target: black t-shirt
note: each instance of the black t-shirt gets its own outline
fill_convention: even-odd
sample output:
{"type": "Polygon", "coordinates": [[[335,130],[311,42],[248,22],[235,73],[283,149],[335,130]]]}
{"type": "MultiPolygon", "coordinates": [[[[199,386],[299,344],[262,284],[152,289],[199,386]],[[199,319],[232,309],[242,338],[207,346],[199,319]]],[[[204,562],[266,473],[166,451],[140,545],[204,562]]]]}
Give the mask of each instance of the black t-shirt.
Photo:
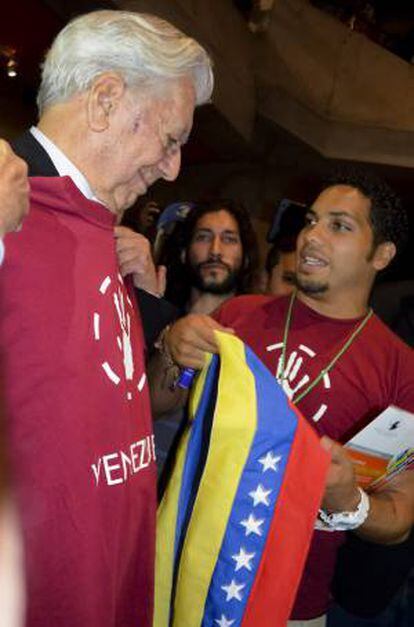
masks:
{"type": "Polygon", "coordinates": [[[346,543],[340,548],[332,588],[332,592],[336,602],[343,608],[352,614],[365,618],[373,617],[384,610],[401,587],[414,564],[414,530],[405,542],[394,545],[385,545],[375,544],[361,539],[353,533],[348,533],[346,543]]]}

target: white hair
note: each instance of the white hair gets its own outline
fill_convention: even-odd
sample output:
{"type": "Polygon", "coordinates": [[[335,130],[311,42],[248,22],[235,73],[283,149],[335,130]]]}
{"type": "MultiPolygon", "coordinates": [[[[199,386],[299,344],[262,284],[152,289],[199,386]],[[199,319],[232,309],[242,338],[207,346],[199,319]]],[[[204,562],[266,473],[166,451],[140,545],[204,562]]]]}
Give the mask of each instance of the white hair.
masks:
{"type": "Polygon", "coordinates": [[[213,87],[212,61],[202,46],[192,38],[185,35],[169,23],[155,16],[124,11],[110,10],[102,10],[80,16],[68,23],[55,39],[45,59],[42,70],[42,78],[37,100],[40,115],[48,107],[59,102],[64,102],[76,93],[87,91],[95,78],[104,72],[111,71],[119,73],[129,87],[161,84],[166,80],[188,77],[193,81],[197,106],[210,100],[213,87]]]}

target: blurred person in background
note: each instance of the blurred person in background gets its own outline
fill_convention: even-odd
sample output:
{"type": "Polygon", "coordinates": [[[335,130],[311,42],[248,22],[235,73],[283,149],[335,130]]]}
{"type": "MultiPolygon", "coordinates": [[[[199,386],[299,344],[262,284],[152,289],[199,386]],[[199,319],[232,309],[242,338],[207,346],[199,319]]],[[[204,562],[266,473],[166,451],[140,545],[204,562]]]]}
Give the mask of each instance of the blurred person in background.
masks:
{"type": "Polygon", "coordinates": [[[122,219],[122,225],[131,229],[134,231],[143,235],[153,244],[156,236],[157,230],[156,226],[161,210],[159,204],[154,200],[146,198],[144,202],[143,199],[139,199],[134,205],[126,210],[122,219]]]}
{"type": "Polygon", "coordinates": [[[289,294],[294,289],[295,283],[296,259],[296,239],[293,238],[290,242],[275,244],[268,251],[265,264],[265,268],[267,275],[266,293],[277,295],[289,294]]]}
{"type": "Polygon", "coordinates": [[[298,235],[305,224],[306,206],[296,201],[284,198],[279,203],[274,213],[267,236],[267,240],[271,245],[266,258],[265,266],[267,281],[265,292],[275,295],[282,295],[291,293],[295,285],[296,263],[296,243],[298,235]]]}

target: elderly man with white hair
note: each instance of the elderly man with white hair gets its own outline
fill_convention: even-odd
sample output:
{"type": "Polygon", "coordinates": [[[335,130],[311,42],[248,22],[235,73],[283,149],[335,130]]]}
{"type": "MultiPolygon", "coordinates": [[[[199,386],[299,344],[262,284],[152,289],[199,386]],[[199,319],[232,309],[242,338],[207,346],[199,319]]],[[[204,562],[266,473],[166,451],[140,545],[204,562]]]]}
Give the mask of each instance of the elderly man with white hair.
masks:
{"type": "Polygon", "coordinates": [[[158,179],[175,180],[180,168],[180,150],[191,130],[194,107],[209,100],[213,86],[211,62],[203,47],[158,17],[119,11],[99,11],[76,18],[58,34],[45,60],[38,100],[40,115],[39,124],[14,143],[15,150],[28,161],[31,178],[30,214],[21,233],[9,235],[7,255],[0,277],[0,340],[7,349],[4,366],[12,462],[23,527],[27,582],[27,627],[148,627],[152,623],[155,516],[156,500],[154,450],[141,327],[131,282],[124,281],[116,257],[116,227],[124,211],[158,179]]]}

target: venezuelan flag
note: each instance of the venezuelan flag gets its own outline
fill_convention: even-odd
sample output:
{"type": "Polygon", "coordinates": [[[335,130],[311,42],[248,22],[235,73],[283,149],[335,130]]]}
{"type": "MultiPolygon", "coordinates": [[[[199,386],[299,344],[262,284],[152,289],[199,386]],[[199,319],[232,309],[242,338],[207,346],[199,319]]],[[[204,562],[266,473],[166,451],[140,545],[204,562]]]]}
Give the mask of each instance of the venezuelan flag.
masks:
{"type": "Polygon", "coordinates": [[[288,620],[302,572],[324,486],[329,457],[320,447],[318,436],[289,401],[275,379],[254,353],[237,338],[228,334],[217,333],[219,351],[200,373],[192,391],[189,407],[189,424],[178,449],[173,473],[158,512],[154,627],[283,627],[288,620]]]}

